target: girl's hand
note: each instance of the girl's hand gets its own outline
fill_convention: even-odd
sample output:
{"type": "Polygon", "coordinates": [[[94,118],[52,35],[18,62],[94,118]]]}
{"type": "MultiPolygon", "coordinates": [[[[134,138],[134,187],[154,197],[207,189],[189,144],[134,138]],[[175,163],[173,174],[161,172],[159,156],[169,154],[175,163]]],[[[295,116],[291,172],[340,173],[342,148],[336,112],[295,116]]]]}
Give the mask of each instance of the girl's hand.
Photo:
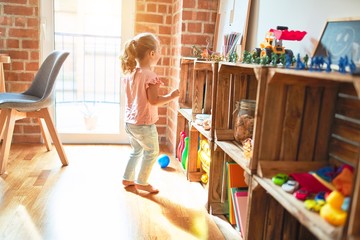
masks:
{"type": "Polygon", "coordinates": [[[170,95],[173,99],[174,98],[179,97],[180,93],[179,89],[176,89],[174,90],[170,93],[170,95]]]}

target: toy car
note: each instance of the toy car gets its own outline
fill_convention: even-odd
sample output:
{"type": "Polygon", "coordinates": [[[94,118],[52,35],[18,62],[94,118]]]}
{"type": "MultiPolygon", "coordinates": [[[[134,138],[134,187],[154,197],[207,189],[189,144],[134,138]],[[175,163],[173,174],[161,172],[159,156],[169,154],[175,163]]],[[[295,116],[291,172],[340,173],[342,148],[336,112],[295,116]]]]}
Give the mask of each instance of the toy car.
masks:
{"type": "Polygon", "coordinates": [[[303,188],[302,188],[298,190],[294,193],[294,195],[295,197],[300,200],[306,200],[309,195],[309,191],[303,188]]]}
{"type": "Polygon", "coordinates": [[[289,178],[287,174],[286,174],[281,173],[277,174],[273,177],[272,178],[273,183],[280,186],[284,184],[288,179],[289,178]]]}
{"type": "Polygon", "coordinates": [[[282,43],[283,40],[296,41],[301,41],[306,34],[306,31],[300,31],[288,30],[288,27],[284,26],[277,26],[277,29],[271,29],[266,33],[265,40],[261,43],[259,48],[254,48],[253,53],[258,57],[263,57],[268,56],[268,63],[271,63],[271,58],[273,53],[279,56],[283,54],[287,55],[291,60],[294,55],[291,49],[285,49],[282,43]]]}
{"type": "Polygon", "coordinates": [[[294,193],[299,187],[299,183],[297,181],[290,179],[282,185],[282,189],[286,192],[290,193],[294,193]]]}

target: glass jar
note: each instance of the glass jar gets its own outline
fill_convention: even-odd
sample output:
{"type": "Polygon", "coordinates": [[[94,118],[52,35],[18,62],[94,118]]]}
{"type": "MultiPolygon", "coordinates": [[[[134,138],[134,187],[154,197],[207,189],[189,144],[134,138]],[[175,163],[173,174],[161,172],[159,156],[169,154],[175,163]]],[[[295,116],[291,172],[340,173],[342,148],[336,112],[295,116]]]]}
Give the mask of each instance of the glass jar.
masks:
{"type": "Polygon", "coordinates": [[[244,99],[239,102],[236,103],[236,108],[234,112],[235,116],[234,127],[234,134],[235,140],[241,144],[247,139],[252,137],[254,126],[254,119],[255,115],[256,101],[254,100],[244,99]]]}

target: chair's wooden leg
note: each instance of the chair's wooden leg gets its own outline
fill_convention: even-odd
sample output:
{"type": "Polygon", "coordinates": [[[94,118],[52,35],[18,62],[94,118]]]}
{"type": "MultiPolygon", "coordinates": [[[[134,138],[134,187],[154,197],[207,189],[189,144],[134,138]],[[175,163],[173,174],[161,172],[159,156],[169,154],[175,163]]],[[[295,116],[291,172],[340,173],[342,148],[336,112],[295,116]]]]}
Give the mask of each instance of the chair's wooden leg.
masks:
{"type": "Polygon", "coordinates": [[[5,123],[7,115],[5,111],[3,110],[1,110],[0,115],[0,140],[2,140],[3,132],[4,131],[5,123]]]}
{"type": "Polygon", "coordinates": [[[44,120],[41,118],[37,118],[39,126],[40,126],[42,136],[44,140],[45,145],[48,151],[50,151],[52,146],[51,144],[51,140],[49,134],[49,132],[48,132],[46,127],[45,126],[44,120]]]}
{"type": "MultiPolygon", "coordinates": [[[[7,163],[9,155],[12,138],[14,129],[15,122],[16,110],[14,109],[3,109],[2,111],[1,109],[1,114],[5,113],[6,122],[4,130],[3,142],[1,147],[0,156],[0,175],[5,173],[6,171],[7,163]]],[[[4,121],[1,118],[0,121],[4,121]]]]}
{"type": "Polygon", "coordinates": [[[56,130],[54,125],[48,108],[44,108],[40,110],[39,110],[41,114],[44,119],[48,129],[51,137],[55,146],[61,161],[64,166],[66,166],[68,165],[68,161],[61,142],[59,138],[56,130]]]}

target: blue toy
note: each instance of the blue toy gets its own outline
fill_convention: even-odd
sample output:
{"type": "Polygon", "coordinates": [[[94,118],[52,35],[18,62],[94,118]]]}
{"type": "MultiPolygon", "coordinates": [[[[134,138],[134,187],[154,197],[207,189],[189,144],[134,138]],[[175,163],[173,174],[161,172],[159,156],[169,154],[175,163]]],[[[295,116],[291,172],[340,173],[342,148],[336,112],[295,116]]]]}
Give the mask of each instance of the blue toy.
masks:
{"type": "Polygon", "coordinates": [[[159,155],[157,159],[158,162],[161,168],[165,168],[169,165],[170,161],[169,155],[168,157],[166,154],[161,154],[163,155],[159,155]]]}

